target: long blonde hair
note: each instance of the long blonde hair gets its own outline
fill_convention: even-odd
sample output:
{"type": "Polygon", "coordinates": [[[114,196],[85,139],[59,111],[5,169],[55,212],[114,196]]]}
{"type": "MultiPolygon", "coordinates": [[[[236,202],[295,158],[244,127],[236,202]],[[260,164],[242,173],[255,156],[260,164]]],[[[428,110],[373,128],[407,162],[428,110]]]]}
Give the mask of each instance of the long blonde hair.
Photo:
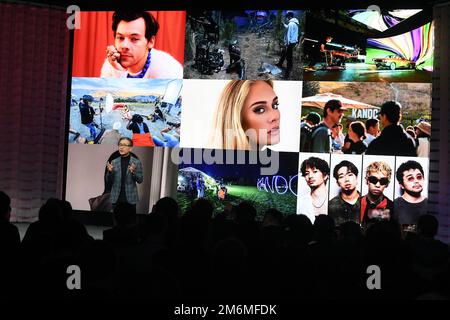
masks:
{"type": "Polygon", "coordinates": [[[264,81],[273,88],[273,80],[231,80],[224,88],[220,97],[217,108],[214,115],[212,129],[208,144],[208,148],[219,149],[226,149],[249,150],[251,149],[248,137],[245,133],[242,124],[242,110],[246,98],[250,91],[250,86],[259,81],[264,81]]]}

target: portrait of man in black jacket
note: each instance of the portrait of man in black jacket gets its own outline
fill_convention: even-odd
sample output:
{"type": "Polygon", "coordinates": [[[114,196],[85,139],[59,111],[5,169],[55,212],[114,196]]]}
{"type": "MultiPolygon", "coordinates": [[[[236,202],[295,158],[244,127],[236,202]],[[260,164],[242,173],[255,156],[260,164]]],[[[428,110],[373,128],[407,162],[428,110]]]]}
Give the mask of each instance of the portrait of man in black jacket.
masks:
{"type": "Polygon", "coordinates": [[[400,123],[401,117],[401,111],[402,107],[400,103],[393,101],[389,101],[382,104],[379,114],[379,118],[381,123],[384,128],[379,136],[371,142],[366,152],[367,155],[381,155],[404,156],[416,157],[417,155],[415,142],[413,138],[408,135],[400,123]]]}

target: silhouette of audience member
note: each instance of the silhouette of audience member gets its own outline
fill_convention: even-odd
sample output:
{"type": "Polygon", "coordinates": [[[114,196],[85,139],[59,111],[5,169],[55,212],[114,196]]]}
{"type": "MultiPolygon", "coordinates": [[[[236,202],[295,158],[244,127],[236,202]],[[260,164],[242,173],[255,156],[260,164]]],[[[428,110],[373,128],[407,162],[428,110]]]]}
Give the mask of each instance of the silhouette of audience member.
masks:
{"type": "Polygon", "coordinates": [[[262,222],[261,239],[261,245],[263,249],[273,248],[276,249],[283,247],[283,228],[282,226],[283,216],[281,212],[275,209],[268,209],[265,214],[262,222]]]}
{"type": "Polygon", "coordinates": [[[103,231],[103,240],[114,244],[131,245],[139,243],[140,239],[136,223],[136,209],[134,205],[127,203],[118,203],[114,209],[113,213],[113,217],[114,227],[103,231]]]}
{"type": "Polygon", "coordinates": [[[180,209],[177,202],[173,199],[169,197],[165,197],[158,200],[154,206],[151,215],[156,214],[162,216],[165,221],[164,244],[165,245],[170,248],[174,246],[179,240],[178,237],[180,230],[179,220],[180,214],[180,209]]]}
{"type": "Polygon", "coordinates": [[[11,206],[11,200],[9,196],[4,192],[0,190],[0,252],[7,257],[15,252],[19,249],[20,243],[20,237],[19,232],[17,227],[10,222],[11,206]]]}
{"type": "Polygon", "coordinates": [[[17,267],[20,244],[20,235],[17,227],[10,222],[11,206],[11,198],[4,192],[0,190],[0,261],[0,298],[14,296],[18,291],[14,282],[19,273],[17,273],[17,267]]]}
{"type": "Polygon", "coordinates": [[[60,200],[54,198],[50,198],[41,207],[38,214],[38,221],[31,223],[26,232],[22,242],[22,246],[26,253],[37,263],[42,259],[49,255],[56,255],[61,249],[65,242],[61,242],[64,230],[61,227],[63,223],[63,210],[61,206],[60,200]]]}
{"type": "Polygon", "coordinates": [[[60,200],[60,204],[62,209],[62,214],[63,224],[60,229],[64,230],[63,234],[65,243],[64,245],[75,252],[79,252],[86,244],[94,240],[92,236],[89,235],[85,226],[74,218],[72,206],[69,202],[64,200],[60,200]]]}
{"type": "Polygon", "coordinates": [[[94,240],[83,248],[80,257],[80,269],[82,270],[81,287],[86,298],[106,299],[117,298],[115,294],[115,273],[117,272],[118,264],[117,256],[111,244],[103,240],[94,240]]]}
{"type": "MultiPolygon", "coordinates": [[[[267,209],[260,226],[256,220],[256,209],[250,202],[227,208],[231,213],[213,218],[214,205],[206,199],[197,199],[185,215],[180,215],[178,203],[170,198],[161,198],[137,228],[135,208],[125,203],[117,205],[114,215],[114,227],[104,232],[104,240],[93,240],[74,218],[70,203],[50,198],[39,210],[39,220],[29,226],[23,242],[24,259],[19,262],[17,269],[9,268],[3,252],[0,267],[0,296],[41,297],[114,299],[118,298],[171,299],[177,298],[208,299],[247,298],[251,296],[261,298],[338,298],[344,296],[349,299],[364,298],[441,298],[448,295],[449,263],[449,248],[435,238],[438,228],[438,220],[432,215],[420,215],[417,226],[418,234],[411,233],[403,240],[400,226],[396,220],[372,222],[364,235],[358,223],[349,220],[335,228],[335,222],[330,215],[318,215],[313,226],[308,216],[293,214],[285,217],[276,209],[267,209]],[[79,265],[82,271],[81,290],[68,291],[66,267],[72,264],[79,265]],[[382,271],[382,290],[367,290],[367,265],[378,265],[382,271]],[[172,235],[166,235],[171,225],[175,226],[172,235]],[[171,246],[164,245],[168,238],[171,246]],[[208,246],[207,239],[214,239],[208,246]]],[[[9,198],[0,191],[0,229],[4,226],[10,211],[9,198]]]]}
{"type": "Polygon", "coordinates": [[[209,290],[213,295],[214,298],[225,298],[230,297],[245,298],[249,296],[248,294],[249,286],[246,285],[248,266],[248,253],[245,245],[240,241],[236,239],[227,239],[219,242],[217,244],[214,248],[211,257],[211,264],[210,277],[212,280],[209,284],[209,290]]]}
{"type": "Polygon", "coordinates": [[[366,290],[367,298],[400,299],[398,298],[406,299],[415,297],[418,294],[414,290],[415,279],[410,266],[410,252],[406,244],[402,239],[401,230],[400,226],[396,220],[381,220],[371,224],[366,231],[363,249],[363,270],[370,265],[377,265],[382,271],[383,283],[382,290],[366,290]]]}
{"type": "Polygon", "coordinates": [[[299,215],[293,214],[289,215],[284,219],[283,224],[285,232],[285,237],[286,247],[295,250],[306,248],[312,239],[313,233],[313,225],[311,221],[308,217],[304,215],[299,215]]]}
{"type": "Polygon", "coordinates": [[[428,214],[426,214],[419,217],[417,225],[418,236],[409,240],[412,249],[413,259],[413,266],[414,272],[424,279],[431,280],[448,269],[449,265],[449,249],[447,245],[438,240],[434,240],[438,231],[439,223],[435,216],[428,214]]]}
{"type": "Polygon", "coordinates": [[[235,219],[236,225],[236,235],[238,239],[242,241],[249,251],[249,254],[252,254],[259,244],[260,238],[259,228],[255,220],[257,215],[257,212],[254,206],[249,202],[245,201],[236,206],[236,215],[235,219]]]}

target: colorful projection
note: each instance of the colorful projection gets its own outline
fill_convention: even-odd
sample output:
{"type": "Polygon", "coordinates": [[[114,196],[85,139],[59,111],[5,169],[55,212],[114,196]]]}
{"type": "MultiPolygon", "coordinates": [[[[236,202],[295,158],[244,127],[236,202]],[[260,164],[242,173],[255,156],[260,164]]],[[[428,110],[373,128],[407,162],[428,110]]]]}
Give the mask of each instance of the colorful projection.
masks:
{"type": "Polygon", "coordinates": [[[434,24],[431,22],[421,27],[400,35],[388,38],[372,39],[368,39],[368,45],[367,50],[366,63],[373,64],[373,58],[384,58],[390,56],[395,55],[402,59],[412,61],[415,63],[415,69],[422,70],[432,71],[433,63],[434,39],[434,24]]]}
{"type": "Polygon", "coordinates": [[[347,12],[350,17],[355,20],[364,24],[369,27],[380,31],[384,31],[392,27],[406,19],[416,14],[423,9],[418,9],[396,10],[385,12],[387,13],[371,10],[362,9],[360,10],[350,10],[347,12]]]}

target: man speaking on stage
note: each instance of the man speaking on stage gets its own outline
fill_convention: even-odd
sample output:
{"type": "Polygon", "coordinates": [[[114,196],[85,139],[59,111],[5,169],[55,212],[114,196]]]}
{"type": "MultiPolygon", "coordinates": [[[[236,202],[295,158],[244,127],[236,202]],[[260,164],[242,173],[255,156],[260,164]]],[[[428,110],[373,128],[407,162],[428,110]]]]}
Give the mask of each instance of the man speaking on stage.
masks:
{"type": "Polygon", "coordinates": [[[108,161],[106,166],[107,170],[107,174],[106,178],[108,183],[112,183],[110,200],[114,209],[118,203],[128,203],[134,205],[135,207],[139,200],[137,187],[137,183],[143,183],[143,173],[141,161],[136,157],[131,157],[131,152],[133,145],[131,138],[122,137],[118,142],[120,156],[109,162],[108,161]]]}

